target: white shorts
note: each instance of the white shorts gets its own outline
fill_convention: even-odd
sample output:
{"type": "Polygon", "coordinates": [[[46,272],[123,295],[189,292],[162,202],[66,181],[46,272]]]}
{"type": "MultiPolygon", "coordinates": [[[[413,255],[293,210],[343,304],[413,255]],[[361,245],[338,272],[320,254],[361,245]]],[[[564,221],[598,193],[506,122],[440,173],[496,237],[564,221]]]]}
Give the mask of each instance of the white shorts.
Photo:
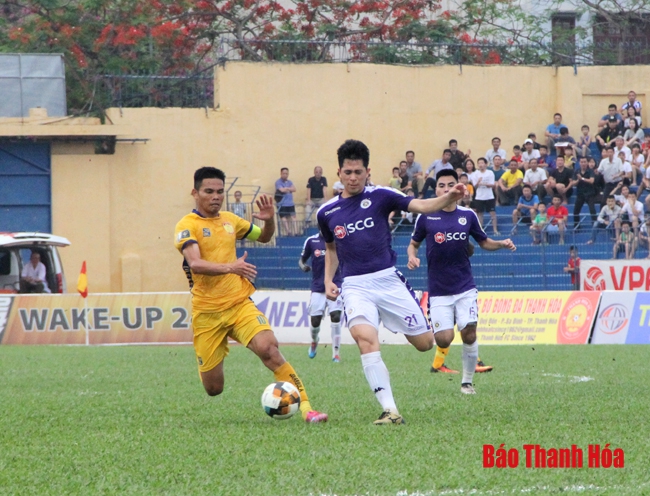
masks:
{"type": "Polygon", "coordinates": [[[478,308],[477,301],[478,291],[474,288],[463,293],[455,295],[445,296],[435,296],[429,298],[429,315],[434,333],[445,330],[454,329],[454,323],[458,326],[459,331],[463,329],[470,324],[477,323],[478,319],[478,308]]]}
{"type": "Polygon", "coordinates": [[[327,299],[325,293],[320,293],[312,292],[311,295],[309,307],[309,316],[322,316],[325,314],[325,310],[327,307],[329,315],[330,313],[338,311],[343,311],[343,303],[340,295],[335,302],[327,299]]]}
{"type": "Polygon", "coordinates": [[[365,320],[378,330],[381,321],[390,332],[410,335],[417,335],[430,331],[428,322],[424,315],[414,292],[408,282],[398,270],[393,267],[373,273],[357,276],[349,276],[344,279],[341,290],[347,323],[358,317],[365,320]]]}

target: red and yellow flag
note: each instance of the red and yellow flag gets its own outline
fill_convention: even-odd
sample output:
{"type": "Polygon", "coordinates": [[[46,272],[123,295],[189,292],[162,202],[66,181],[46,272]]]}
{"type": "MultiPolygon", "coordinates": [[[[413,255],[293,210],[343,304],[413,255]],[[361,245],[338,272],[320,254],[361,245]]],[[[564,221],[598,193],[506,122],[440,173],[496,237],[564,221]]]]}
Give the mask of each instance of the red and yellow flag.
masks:
{"type": "Polygon", "coordinates": [[[81,271],[78,279],[77,288],[78,291],[83,298],[86,298],[88,295],[88,291],[86,271],[86,261],[84,261],[82,265],[81,271]]]}

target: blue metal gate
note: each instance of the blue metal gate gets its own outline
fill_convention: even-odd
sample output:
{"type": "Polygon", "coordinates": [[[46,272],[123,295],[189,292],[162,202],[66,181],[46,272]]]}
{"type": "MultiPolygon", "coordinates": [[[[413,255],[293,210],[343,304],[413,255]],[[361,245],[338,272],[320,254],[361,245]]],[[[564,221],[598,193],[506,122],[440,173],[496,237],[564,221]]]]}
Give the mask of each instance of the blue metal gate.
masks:
{"type": "Polygon", "coordinates": [[[0,143],[0,232],[34,231],[41,232],[51,232],[51,160],[49,143],[0,143]]]}

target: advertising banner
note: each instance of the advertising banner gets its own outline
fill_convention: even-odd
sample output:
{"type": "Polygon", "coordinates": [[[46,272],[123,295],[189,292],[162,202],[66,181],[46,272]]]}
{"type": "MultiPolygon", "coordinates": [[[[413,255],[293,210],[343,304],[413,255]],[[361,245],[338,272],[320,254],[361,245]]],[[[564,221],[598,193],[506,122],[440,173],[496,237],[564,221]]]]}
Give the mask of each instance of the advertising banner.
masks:
{"type": "MultiPolygon", "coordinates": [[[[85,302],[79,295],[0,295],[0,344],[85,344],[88,328],[88,344],[132,344],[192,343],[191,316],[191,296],[184,293],[146,293],[90,294],[85,302]]],[[[479,310],[478,339],[481,344],[529,344],[586,343],[598,308],[600,292],[481,292],[478,301],[479,310]]],[[[252,298],[265,314],[281,343],[309,343],[311,338],[309,330],[309,291],[257,291],[252,298]]],[[[648,342],[647,324],[650,306],[650,294],[638,294],[635,305],[626,310],[631,319],[644,324],[630,328],[625,337],[630,342],[648,342]]],[[[407,344],[402,334],[394,334],[381,326],[378,337],[381,344],[407,344]]],[[[330,317],[325,317],[321,324],[320,343],[331,344],[330,317]]],[[[344,324],[342,330],[342,343],[349,344],[355,343],[344,324]]],[[[607,313],[601,320],[601,325],[616,325],[607,313]]]]}
{"type": "Polygon", "coordinates": [[[87,297],[85,307],[83,298],[76,294],[54,295],[49,294],[0,296],[0,344],[86,344],[86,328],[89,335],[89,344],[170,343],[192,343],[190,304],[190,295],[186,293],[125,293],[121,294],[92,294],[87,297]]]}
{"type": "Polygon", "coordinates": [[[477,330],[477,339],[480,344],[583,344],[587,343],[599,303],[600,293],[590,292],[548,292],[480,292],[478,300],[479,318],[477,330]]]}
{"type": "Polygon", "coordinates": [[[597,317],[594,326],[591,342],[593,344],[625,344],[630,326],[631,319],[635,306],[636,294],[629,291],[604,291],[601,297],[601,301],[597,317]]]}
{"type": "Polygon", "coordinates": [[[628,291],[640,290],[643,291],[650,291],[650,260],[638,259],[640,260],[581,260],[580,267],[580,273],[581,289],[587,291],[623,290],[628,291]]]}

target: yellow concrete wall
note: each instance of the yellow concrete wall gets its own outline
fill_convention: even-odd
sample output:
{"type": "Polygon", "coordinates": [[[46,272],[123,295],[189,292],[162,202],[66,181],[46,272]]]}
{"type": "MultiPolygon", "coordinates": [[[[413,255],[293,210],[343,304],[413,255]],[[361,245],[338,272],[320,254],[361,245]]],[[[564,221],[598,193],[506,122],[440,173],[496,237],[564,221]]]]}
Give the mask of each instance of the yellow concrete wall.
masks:
{"type": "Polygon", "coordinates": [[[217,109],[126,109],[109,111],[112,121],[135,131],[132,137],[150,139],[146,144],[117,143],[115,155],[94,155],[91,146],[61,145],[53,150],[53,232],[71,238],[72,246],[61,251],[71,291],[82,260],[89,260],[89,284],[93,291],[159,291],[186,290],[186,282],[180,267],[181,259],[172,246],[173,225],[194,206],[191,196],[193,170],[206,164],[222,168],[230,178],[240,177],[239,183],[257,185],[270,194],[281,167],[287,166],[297,187],[296,202],[304,201],[304,186],[315,165],[323,166],[331,185],[336,179],[336,148],[347,138],[362,139],[370,148],[374,181],[384,184],[407,149],[416,150],[416,159],[425,166],[439,156],[451,137],[458,139],[462,150],[471,148],[474,159],[485,153],[493,136],[500,136],[508,153],[533,130],[540,140],[555,111],[561,112],[574,137],[585,122],[593,128],[609,103],[623,104],[629,89],[635,89],[644,105],[644,122],[648,122],[646,94],[650,93],[650,66],[612,67],[574,68],[471,66],[410,67],[355,64],[308,65],[229,63],[217,70],[217,109]]]}

